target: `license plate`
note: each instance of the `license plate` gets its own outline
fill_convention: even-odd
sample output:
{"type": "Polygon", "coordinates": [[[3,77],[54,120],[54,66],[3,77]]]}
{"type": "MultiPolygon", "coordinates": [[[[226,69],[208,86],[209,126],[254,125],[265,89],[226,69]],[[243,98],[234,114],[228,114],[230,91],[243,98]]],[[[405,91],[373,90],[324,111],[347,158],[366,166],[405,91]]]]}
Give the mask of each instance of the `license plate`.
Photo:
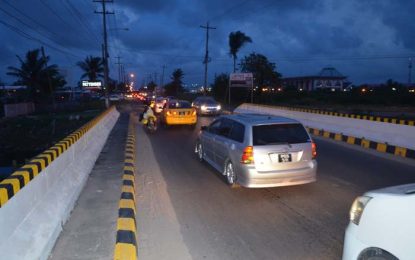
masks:
{"type": "Polygon", "coordinates": [[[292,155],[287,153],[282,153],[284,154],[278,154],[278,162],[282,163],[291,162],[292,160],[292,155]]]}

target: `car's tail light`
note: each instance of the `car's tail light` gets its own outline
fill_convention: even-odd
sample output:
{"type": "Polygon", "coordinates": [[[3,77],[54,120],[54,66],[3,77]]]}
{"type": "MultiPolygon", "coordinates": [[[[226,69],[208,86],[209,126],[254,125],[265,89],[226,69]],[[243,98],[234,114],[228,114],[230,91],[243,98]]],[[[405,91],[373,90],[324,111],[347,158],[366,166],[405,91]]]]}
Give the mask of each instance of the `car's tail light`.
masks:
{"type": "Polygon", "coordinates": [[[172,114],[170,113],[172,112],[168,111],[166,112],[167,116],[170,116],[172,114]]]}
{"type": "Polygon", "coordinates": [[[241,163],[246,164],[250,164],[254,162],[253,151],[253,147],[251,146],[247,146],[243,151],[242,157],[241,159],[241,163]]]}
{"type": "Polygon", "coordinates": [[[312,144],[312,159],[316,159],[317,155],[317,152],[316,145],[313,141],[312,144]]]}

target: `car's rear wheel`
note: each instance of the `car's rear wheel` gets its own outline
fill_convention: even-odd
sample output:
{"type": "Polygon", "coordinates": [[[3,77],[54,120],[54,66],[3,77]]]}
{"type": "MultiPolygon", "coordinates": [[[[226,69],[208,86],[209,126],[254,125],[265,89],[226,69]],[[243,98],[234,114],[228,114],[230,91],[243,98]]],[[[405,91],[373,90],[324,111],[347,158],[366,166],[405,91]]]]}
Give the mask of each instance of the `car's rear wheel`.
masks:
{"type": "Polygon", "coordinates": [[[197,156],[199,160],[199,161],[203,162],[204,161],[203,148],[202,144],[199,141],[196,145],[196,148],[195,148],[197,156]]]}
{"type": "Polygon", "coordinates": [[[228,161],[226,164],[225,169],[225,174],[228,185],[232,188],[234,188],[239,187],[239,186],[236,181],[237,180],[236,176],[237,178],[232,162],[228,161]]]}

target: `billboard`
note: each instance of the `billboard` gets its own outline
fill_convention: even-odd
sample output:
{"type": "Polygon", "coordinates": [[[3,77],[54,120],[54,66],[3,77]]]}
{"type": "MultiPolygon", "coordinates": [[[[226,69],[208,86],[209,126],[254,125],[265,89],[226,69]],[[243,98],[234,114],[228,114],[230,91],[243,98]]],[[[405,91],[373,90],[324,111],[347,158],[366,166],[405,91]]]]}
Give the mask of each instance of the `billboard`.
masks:
{"type": "Polygon", "coordinates": [[[253,74],[251,73],[231,73],[230,75],[229,86],[232,87],[241,87],[252,88],[253,84],[253,74]]]}
{"type": "Polygon", "coordinates": [[[90,81],[84,80],[83,82],[82,80],[81,86],[82,84],[82,88],[86,89],[91,88],[102,88],[102,82],[100,81],[90,81]]]}

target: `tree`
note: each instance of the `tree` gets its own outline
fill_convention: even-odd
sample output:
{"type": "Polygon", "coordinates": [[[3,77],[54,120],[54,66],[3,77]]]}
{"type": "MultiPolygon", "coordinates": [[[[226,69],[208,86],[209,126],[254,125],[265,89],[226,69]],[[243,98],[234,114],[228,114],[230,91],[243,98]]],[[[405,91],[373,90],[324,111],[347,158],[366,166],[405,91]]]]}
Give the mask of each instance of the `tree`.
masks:
{"type": "Polygon", "coordinates": [[[155,82],[153,81],[152,81],[148,83],[147,86],[148,91],[149,91],[153,92],[157,86],[155,82]]]}
{"type": "Polygon", "coordinates": [[[184,89],[182,85],[183,82],[182,82],[184,74],[182,70],[180,68],[174,70],[171,77],[171,82],[165,85],[165,91],[166,95],[176,96],[180,93],[184,91],[184,89]]]}
{"type": "Polygon", "coordinates": [[[20,68],[9,66],[7,74],[13,76],[17,78],[15,84],[27,86],[30,94],[33,99],[37,100],[42,97],[48,96],[55,88],[64,86],[66,82],[62,75],[59,74],[58,66],[54,64],[46,66],[49,60],[50,60],[50,56],[42,57],[40,54],[40,50],[38,49],[27,51],[24,61],[19,55],[17,57],[20,63],[20,68]],[[48,78],[50,78],[52,90],[50,87],[48,78]]]}
{"type": "Polygon", "coordinates": [[[243,33],[244,32],[237,31],[235,32],[231,32],[229,35],[229,44],[230,50],[229,54],[233,57],[233,72],[237,71],[236,70],[236,66],[237,54],[241,47],[242,47],[247,43],[252,43],[252,39],[248,36],[243,33]]]}
{"type": "Polygon", "coordinates": [[[91,81],[95,81],[99,78],[103,78],[104,66],[102,58],[98,57],[89,56],[83,61],[81,61],[76,64],[82,69],[84,73],[82,74],[81,78],[87,78],[91,81]]]}
{"type": "Polygon", "coordinates": [[[275,63],[269,62],[266,56],[253,52],[249,56],[245,56],[241,62],[240,67],[242,72],[249,72],[253,73],[254,79],[254,85],[261,87],[266,86],[275,86],[278,82],[281,76],[281,74],[274,70],[276,69],[275,63]]]}
{"type": "Polygon", "coordinates": [[[227,74],[223,73],[215,77],[214,84],[213,82],[212,89],[212,95],[217,99],[222,101],[226,101],[227,92],[229,81],[229,77],[227,74]]]}

